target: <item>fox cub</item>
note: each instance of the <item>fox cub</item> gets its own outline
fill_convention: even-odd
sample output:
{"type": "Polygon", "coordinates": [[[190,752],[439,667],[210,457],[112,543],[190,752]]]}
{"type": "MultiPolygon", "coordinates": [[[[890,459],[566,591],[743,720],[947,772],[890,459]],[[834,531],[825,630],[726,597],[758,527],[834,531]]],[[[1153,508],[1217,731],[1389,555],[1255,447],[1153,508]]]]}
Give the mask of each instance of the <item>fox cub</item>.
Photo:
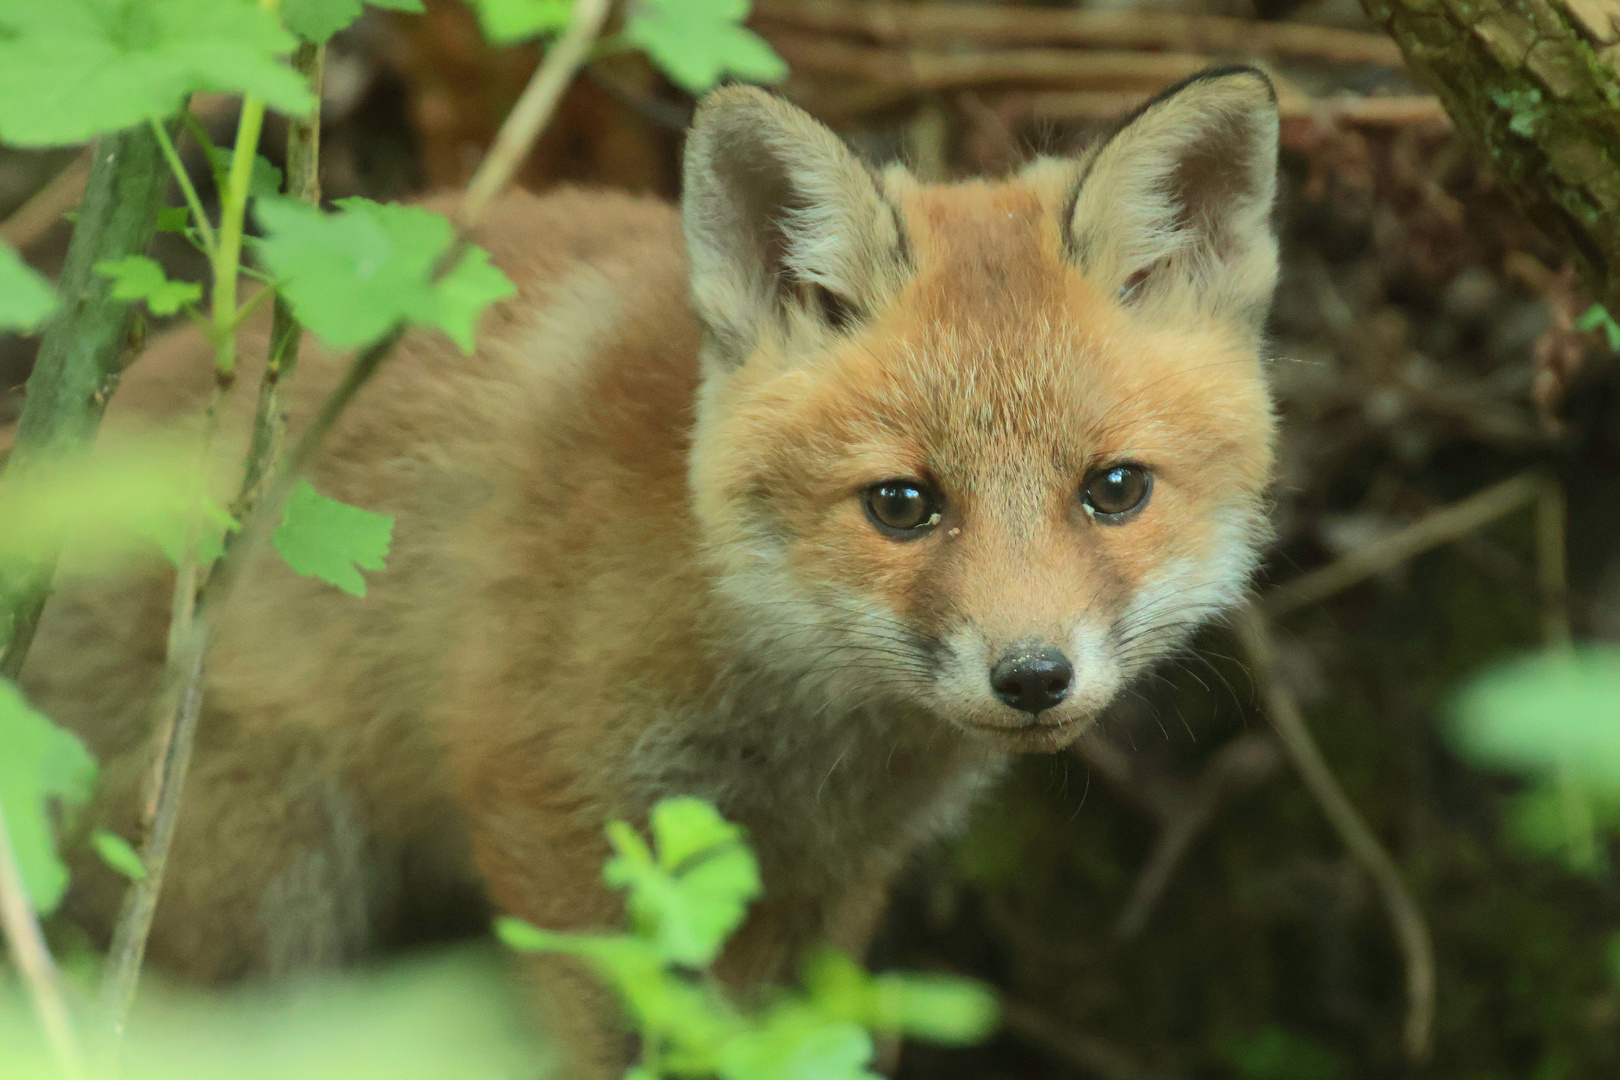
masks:
{"type": "MultiPolygon", "coordinates": [[[[1278,265],[1272,227],[1278,118],[1266,77],[1240,67],[1208,72],[1156,98],[1078,159],[1040,159],[1006,180],[926,186],[898,167],[874,172],[806,113],[753,88],[721,89],[701,105],[686,148],[684,207],[581,191],[506,197],[479,238],[521,290],[487,316],[474,358],[429,335],[411,336],[341,421],[311,475],[324,494],[396,517],[394,553],[363,601],[294,574],[266,553],[222,612],[208,666],[205,714],[150,954],[160,965],[204,981],[337,964],[397,941],[473,897],[546,928],[616,926],[621,902],[600,880],[606,819],[643,820],[652,801],[676,793],[705,796],[750,832],[767,890],[722,960],[722,975],[742,990],[786,976],[799,949],[825,939],[860,953],[907,853],[953,826],[1014,752],[1062,749],[1141,671],[1242,595],[1262,541],[1274,424],[1258,347],[1278,265]]],[[[55,599],[29,666],[28,693],[109,761],[103,818],[128,826],[147,759],[143,711],[158,678],[169,582],[158,567],[113,586],[70,587],[55,599]]],[[[584,971],[546,960],[537,981],[575,1077],[612,1076],[629,1051],[612,1007],[584,971]]],[[[160,341],[131,373],[108,422],[129,429],[196,407],[210,381],[204,341],[189,329],[160,341]]],[[[308,346],[289,393],[295,428],[337,380],[342,364],[308,346]]],[[[105,933],[120,891],[109,873],[84,865],[68,910],[105,933]]],[[[251,401],[226,418],[222,461],[240,462],[251,401]]]]}

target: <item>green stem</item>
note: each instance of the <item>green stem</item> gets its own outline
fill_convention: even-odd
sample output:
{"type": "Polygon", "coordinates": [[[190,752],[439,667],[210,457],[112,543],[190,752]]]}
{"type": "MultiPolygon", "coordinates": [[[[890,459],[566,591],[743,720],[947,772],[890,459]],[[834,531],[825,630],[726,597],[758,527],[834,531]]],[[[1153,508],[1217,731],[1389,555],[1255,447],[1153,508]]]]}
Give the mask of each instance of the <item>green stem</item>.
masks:
{"type": "MultiPolygon", "coordinates": [[[[252,506],[276,456],[280,453],[287,421],[280,400],[280,385],[296,364],[302,332],[287,301],[276,296],[266,367],[261,381],[248,457],[241,490],[231,512],[240,520],[252,506]]],[[[289,122],[286,162],[286,195],[318,207],[321,197],[319,174],[319,114],[306,120],[294,119],[289,122]]],[[[293,57],[293,67],[306,77],[315,96],[320,98],[324,74],[325,47],[304,43],[293,57]]],[[[268,295],[269,288],[258,295],[268,295]]]]}
{"type": "Polygon", "coordinates": [[[226,385],[234,377],[235,365],[238,282],[246,206],[257,147],[263,124],[265,105],[262,98],[250,94],[243,101],[230,168],[222,198],[220,230],[212,261],[213,281],[212,302],[215,358],[218,378],[226,385]]]}
{"type": "MultiPolygon", "coordinates": [[[[19,468],[33,462],[63,457],[88,446],[95,438],[107,401],[118,382],[132,327],[132,304],[112,298],[112,280],[92,272],[96,263],[140,253],[150,242],[171,173],[152,128],[139,126],[101,138],[95,143],[93,164],[58,288],[66,303],[46,329],[27,390],[15,445],[7,466],[19,468]]],[[[16,568],[0,579],[0,675],[14,679],[21,670],[50,590],[55,564],[54,556],[31,566],[16,568]]]]}
{"type": "Polygon", "coordinates": [[[190,177],[164,125],[152,119],[150,125],[172,173],[183,193],[201,238],[205,253],[213,257],[216,243],[214,232],[190,177]]]}

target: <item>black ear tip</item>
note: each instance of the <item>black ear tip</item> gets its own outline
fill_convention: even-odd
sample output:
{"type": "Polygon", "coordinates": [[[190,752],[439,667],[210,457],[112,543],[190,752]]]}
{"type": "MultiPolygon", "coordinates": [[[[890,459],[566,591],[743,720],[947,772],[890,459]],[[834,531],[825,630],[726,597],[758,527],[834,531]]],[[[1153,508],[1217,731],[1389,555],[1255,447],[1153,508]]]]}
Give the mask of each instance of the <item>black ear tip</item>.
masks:
{"type": "Polygon", "coordinates": [[[1139,112],[1190,91],[1196,93],[1218,91],[1261,96],[1272,110],[1278,107],[1278,95],[1272,78],[1260,68],[1245,64],[1231,64],[1205,68],[1160,91],[1144,104],[1139,112]]]}

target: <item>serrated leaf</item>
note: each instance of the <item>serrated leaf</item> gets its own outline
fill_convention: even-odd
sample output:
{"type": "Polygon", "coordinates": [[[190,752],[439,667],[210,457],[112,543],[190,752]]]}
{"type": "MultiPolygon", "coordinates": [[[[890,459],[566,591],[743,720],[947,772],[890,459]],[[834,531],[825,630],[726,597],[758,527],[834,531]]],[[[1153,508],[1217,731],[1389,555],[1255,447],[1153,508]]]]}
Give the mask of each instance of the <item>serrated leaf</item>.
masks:
{"type": "Polygon", "coordinates": [[[650,818],[659,865],[668,870],[675,870],[692,858],[710,852],[719,847],[740,841],[743,836],[741,828],[723,818],[713,805],[693,797],[673,797],[661,800],[653,807],[650,818]]]}
{"type": "Polygon", "coordinates": [[[91,844],[105,864],[132,881],[143,881],[147,875],[146,866],[137,852],[121,837],[105,829],[95,829],[91,835],[91,844]]]}
{"type": "Polygon", "coordinates": [[[604,878],[610,885],[630,891],[628,907],[640,930],[656,943],[661,955],[673,963],[701,967],[711,963],[745,916],[747,906],[760,892],[758,868],[752,852],[741,842],[712,843],[714,825],[690,805],[697,800],[672,800],[674,808],[654,809],[655,830],[662,815],[664,829],[671,832],[678,860],[667,862],[661,853],[656,857],[635,831],[623,822],[610,823],[607,835],[617,854],[604,868],[604,878]],[[695,826],[708,832],[699,848],[680,830],[695,826]]]}
{"type": "Polygon", "coordinates": [[[366,582],[359,569],[383,570],[391,543],[393,517],[348,505],[320,494],[308,480],[300,480],[287,500],[282,522],[273,535],[273,544],[291,569],[302,575],[316,577],[356,597],[366,596],[366,582]]]}
{"type": "MultiPolygon", "coordinates": [[[[250,198],[280,195],[284,180],[284,172],[263,155],[255,154],[249,177],[248,194],[250,198]]],[[[227,188],[234,150],[215,146],[211,144],[204,144],[203,149],[209,160],[216,188],[222,192],[227,188]]]]}
{"type": "Polygon", "coordinates": [[[95,264],[96,274],[113,279],[113,298],[126,301],[143,301],[154,315],[168,316],[176,313],[184,306],[200,299],[202,292],[201,284],[170,281],[157,261],[145,256],[131,255],[119,260],[104,260],[95,264]]]}
{"type": "Polygon", "coordinates": [[[873,1055],[872,1038],[858,1025],[842,1021],[830,1021],[797,1004],[788,1003],[774,1009],[764,1022],[736,1035],[718,1050],[716,1071],[723,1080],[878,1080],[866,1067],[873,1055]]]}
{"type": "MultiPolygon", "coordinates": [[[[284,0],[281,9],[282,20],[287,27],[302,38],[315,44],[323,44],[333,35],[358,19],[362,11],[362,0],[284,0]]],[[[367,0],[372,6],[410,13],[421,13],[425,10],[421,0],[367,0]]]]}
{"type": "Polygon", "coordinates": [[[572,7],[568,0],[468,0],[476,11],[483,34],[494,45],[508,45],[559,32],[566,28],[571,18],[572,7]]]}
{"type": "Polygon", "coordinates": [[[56,309],[57,295],[47,281],[25,263],[13,248],[0,241],[0,331],[9,330],[32,332],[56,309]]]}
{"type": "Polygon", "coordinates": [[[29,705],[19,689],[8,680],[0,679],[0,748],[0,810],[28,900],[37,912],[49,914],[59,903],[68,883],[68,871],[57,853],[50,810],[53,804],[74,806],[86,803],[94,789],[97,770],[95,761],[76,736],[59,727],[29,705]]]}
{"type": "Polygon", "coordinates": [[[282,114],[307,115],[317,104],[304,79],[278,58],[296,46],[296,39],[259,5],[231,0],[0,0],[0,140],[24,147],[73,144],[174,112],[185,95],[197,91],[256,94],[282,114]]]}
{"type": "Polygon", "coordinates": [[[636,0],[622,32],[623,40],[643,50],[673,82],[695,95],[711,89],[728,75],[747,82],[776,83],[788,76],[788,66],[766,41],[740,24],[749,14],[750,0],[636,0]]]}
{"type": "Polygon", "coordinates": [[[437,284],[430,279],[435,264],[454,240],[453,228],[447,218],[419,208],[355,198],[340,200],[340,213],[326,214],[297,201],[262,199],[256,212],[268,235],[258,246],[260,257],[278,280],[299,321],[335,348],[348,348],[375,341],[401,320],[447,333],[465,353],[472,351],[476,322],[489,305],[517,291],[481,248],[470,248],[457,265],[437,284]]]}

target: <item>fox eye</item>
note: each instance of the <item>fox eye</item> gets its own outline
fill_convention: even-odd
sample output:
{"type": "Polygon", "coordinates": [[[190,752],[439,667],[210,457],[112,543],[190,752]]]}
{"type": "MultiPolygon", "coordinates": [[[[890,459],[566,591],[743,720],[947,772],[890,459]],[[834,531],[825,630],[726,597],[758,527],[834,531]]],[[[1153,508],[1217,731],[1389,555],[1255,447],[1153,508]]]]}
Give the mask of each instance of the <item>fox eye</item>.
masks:
{"type": "Polygon", "coordinates": [[[915,539],[926,533],[941,520],[940,500],[936,493],[923,483],[907,480],[886,480],[866,489],[864,503],[868,516],[882,533],[896,539],[915,539]]]}
{"type": "Polygon", "coordinates": [[[1086,479],[1081,492],[1084,503],[1095,519],[1107,524],[1119,524],[1146,504],[1152,488],[1152,474],[1142,466],[1131,464],[1117,464],[1095,471],[1086,479]]]}

